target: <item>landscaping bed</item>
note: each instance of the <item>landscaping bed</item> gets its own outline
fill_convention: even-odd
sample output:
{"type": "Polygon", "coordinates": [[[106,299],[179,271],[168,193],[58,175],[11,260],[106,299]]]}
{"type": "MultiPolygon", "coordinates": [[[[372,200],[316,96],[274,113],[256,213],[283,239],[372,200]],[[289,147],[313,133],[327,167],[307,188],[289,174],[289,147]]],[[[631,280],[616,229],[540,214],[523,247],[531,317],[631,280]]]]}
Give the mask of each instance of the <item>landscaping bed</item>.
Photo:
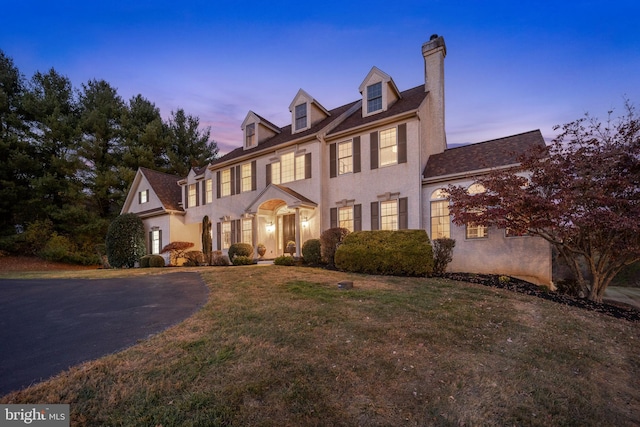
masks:
{"type": "Polygon", "coordinates": [[[609,303],[599,303],[583,298],[578,298],[552,291],[548,289],[516,278],[504,276],[483,274],[459,273],[446,273],[443,277],[453,280],[479,284],[492,287],[503,289],[534,296],[569,306],[595,311],[617,318],[624,319],[635,322],[640,321],[640,310],[634,308],[620,303],[613,304],[609,303]]]}

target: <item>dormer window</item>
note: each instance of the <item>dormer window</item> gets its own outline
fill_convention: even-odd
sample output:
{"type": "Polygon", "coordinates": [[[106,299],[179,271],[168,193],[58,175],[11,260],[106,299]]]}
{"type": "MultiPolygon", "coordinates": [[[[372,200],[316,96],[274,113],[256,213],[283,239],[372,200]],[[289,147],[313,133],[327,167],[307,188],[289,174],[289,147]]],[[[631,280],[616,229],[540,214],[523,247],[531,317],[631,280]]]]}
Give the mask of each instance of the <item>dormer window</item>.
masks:
{"type": "Polygon", "coordinates": [[[255,144],[256,139],[255,130],[255,123],[252,123],[245,126],[245,148],[249,148],[254,146],[255,144]]]}
{"type": "Polygon", "coordinates": [[[307,103],[303,103],[295,106],[295,127],[296,131],[301,130],[307,128],[307,103]]]}
{"type": "Polygon", "coordinates": [[[371,113],[382,109],[382,82],[378,82],[367,87],[367,113],[371,113]]]}

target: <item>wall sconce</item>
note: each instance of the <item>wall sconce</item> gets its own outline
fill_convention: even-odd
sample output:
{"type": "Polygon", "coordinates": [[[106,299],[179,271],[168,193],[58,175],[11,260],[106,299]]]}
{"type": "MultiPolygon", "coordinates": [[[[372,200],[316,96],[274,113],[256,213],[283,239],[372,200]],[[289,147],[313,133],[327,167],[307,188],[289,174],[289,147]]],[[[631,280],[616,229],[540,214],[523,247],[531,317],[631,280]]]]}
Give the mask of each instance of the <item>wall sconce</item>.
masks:
{"type": "Polygon", "coordinates": [[[302,222],[302,227],[308,227],[308,217],[304,216],[306,217],[303,217],[302,222]]]}
{"type": "Polygon", "coordinates": [[[268,222],[266,226],[266,231],[269,232],[273,232],[275,229],[275,224],[274,226],[273,222],[268,222]]]}

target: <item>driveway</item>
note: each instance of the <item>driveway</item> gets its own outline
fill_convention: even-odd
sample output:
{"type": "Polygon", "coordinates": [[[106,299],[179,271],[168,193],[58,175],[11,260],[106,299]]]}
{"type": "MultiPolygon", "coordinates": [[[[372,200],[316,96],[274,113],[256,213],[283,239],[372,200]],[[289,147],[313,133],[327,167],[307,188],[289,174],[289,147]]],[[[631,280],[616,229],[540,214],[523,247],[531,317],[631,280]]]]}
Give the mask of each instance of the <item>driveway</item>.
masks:
{"type": "Polygon", "coordinates": [[[124,278],[88,280],[82,279],[12,280],[0,279],[0,396],[46,379],[74,365],[122,350],[187,318],[204,304],[209,291],[198,273],[186,272],[124,278]]]}

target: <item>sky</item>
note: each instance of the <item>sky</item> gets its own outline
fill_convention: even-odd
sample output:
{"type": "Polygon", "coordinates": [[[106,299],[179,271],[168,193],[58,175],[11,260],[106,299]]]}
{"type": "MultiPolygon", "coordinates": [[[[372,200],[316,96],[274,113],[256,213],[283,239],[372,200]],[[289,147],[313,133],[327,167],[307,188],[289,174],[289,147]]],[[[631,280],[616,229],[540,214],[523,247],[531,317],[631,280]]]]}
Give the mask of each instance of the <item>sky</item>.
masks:
{"type": "Polygon", "coordinates": [[[390,75],[401,91],[424,83],[424,64],[420,46],[434,34],[443,36],[446,44],[445,85],[447,142],[450,146],[479,142],[539,129],[548,141],[557,134],[553,127],[581,118],[587,113],[604,120],[609,110],[622,114],[625,98],[640,107],[640,3],[636,0],[615,1],[530,1],[526,0],[338,1],[309,2],[291,1],[189,1],[143,0],[79,1],[25,0],[6,2],[0,10],[0,48],[27,79],[52,68],[69,78],[76,89],[92,79],[108,81],[126,102],[138,93],[156,105],[165,119],[178,108],[199,119],[203,127],[209,126],[222,155],[242,143],[241,123],[251,110],[279,126],[291,124],[289,106],[299,89],[303,89],[329,110],[359,99],[358,87],[374,65],[390,75]]]}

